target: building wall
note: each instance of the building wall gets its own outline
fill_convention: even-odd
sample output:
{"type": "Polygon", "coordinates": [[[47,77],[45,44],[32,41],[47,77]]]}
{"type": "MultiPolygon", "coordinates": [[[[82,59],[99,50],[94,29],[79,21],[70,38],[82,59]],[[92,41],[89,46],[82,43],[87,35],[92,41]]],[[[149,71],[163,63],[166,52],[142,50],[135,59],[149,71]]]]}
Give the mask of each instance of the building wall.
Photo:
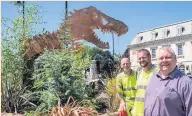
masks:
{"type": "MultiPolygon", "coordinates": [[[[140,32],[134,37],[130,45],[138,45],[142,43],[152,42],[153,41],[163,39],[168,39],[172,37],[178,37],[189,34],[192,34],[192,21],[184,21],[186,22],[182,22],[165,26],[156,28],[151,30],[140,32]],[[165,30],[169,30],[171,32],[167,35],[169,36],[163,34],[165,34],[164,32],[165,30]],[[158,36],[155,38],[153,33],[158,33],[158,36]],[[178,33],[178,29],[180,29],[180,33],[178,33]],[[143,36],[142,41],[140,37],[143,36]],[[182,28],[184,28],[184,31],[182,31],[182,28]]],[[[170,44],[166,44],[166,42],[162,44],[146,46],[144,47],[143,48],[148,49],[151,53],[151,49],[154,48],[156,48],[156,50],[162,47],[167,45],[173,49],[177,56],[177,63],[179,67],[183,65],[185,70],[183,70],[186,74],[188,73],[192,73],[192,38],[187,39],[189,40],[183,41],[175,41],[170,44]],[[182,45],[183,49],[183,55],[178,56],[178,45],[182,45]]],[[[142,48],[140,48],[139,49],[135,48],[134,49],[130,48],[130,59],[132,64],[132,68],[136,70],[139,66],[138,62],[137,61],[137,51],[142,48]]],[[[152,63],[156,65],[157,61],[156,57],[154,58],[152,58],[152,63]]]]}
{"type": "Polygon", "coordinates": [[[160,27],[155,28],[151,30],[147,30],[142,32],[137,33],[137,34],[133,39],[130,45],[146,42],[147,42],[160,39],[165,39],[169,37],[173,37],[187,34],[191,34],[192,32],[192,21],[184,21],[186,22],[182,22],[175,24],[168,25],[160,27]],[[182,34],[178,34],[177,31],[178,28],[180,28],[183,27],[185,28],[185,30],[182,34]],[[166,37],[164,35],[164,31],[166,30],[170,30],[170,34],[166,37]],[[153,33],[156,33],[154,32],[158,32],[158,34],[157,38],[153,38],[153,33]],[[140,40],[139,36],[140,38],[142,35],[143,39],[141,40],[140,40]]]}

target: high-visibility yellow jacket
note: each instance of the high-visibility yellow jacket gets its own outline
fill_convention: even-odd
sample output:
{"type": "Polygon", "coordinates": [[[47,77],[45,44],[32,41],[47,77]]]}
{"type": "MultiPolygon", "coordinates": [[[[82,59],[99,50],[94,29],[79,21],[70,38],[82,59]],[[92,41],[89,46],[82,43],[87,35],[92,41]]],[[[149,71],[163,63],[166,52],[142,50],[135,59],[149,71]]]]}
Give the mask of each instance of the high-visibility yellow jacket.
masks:
{"type": "Polygon", "coordinates": [[[132,116],[144,116],[144,99],[147,86],[153,74],[153,72],[157,70],[157,67],[153,65],[151,69],[152,70],[147,71],[149,72],[140,71],[142,72],[138,74],[137,86],[136,89],[137,89],[136,94],[134,106],[132,112],[131,110],[132,116]]]}
{"type": "Polygon", "coordinates": [[[120,96],[126,103],[126,109],[128,113],[129,116],[131,116],[130,113],[131,110],[134,104],[135,97],[136,93],[136,84],[137,74],[136,72],[132,70],[131,74],[129,75],[125,75],[124,72],[120,73],[117,77],[116,80],[117,90],[120,96]]]}

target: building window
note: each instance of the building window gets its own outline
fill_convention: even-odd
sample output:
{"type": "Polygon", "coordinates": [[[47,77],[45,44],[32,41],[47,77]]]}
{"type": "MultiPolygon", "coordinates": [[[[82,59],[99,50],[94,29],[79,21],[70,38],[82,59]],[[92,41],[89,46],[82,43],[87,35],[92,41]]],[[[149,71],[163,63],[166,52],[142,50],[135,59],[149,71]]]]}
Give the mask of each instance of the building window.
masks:
{"type": "Polygon", "coordinates": [[[134,55],[132,56],[137,55],[137,50],[131,50],[131,55],[134,55]]]}
{"type": "Polygon", "coordinates": [[[183,72],[184,74],[185,72],[185,66],[184,65],[180,65],[179,68],[179,70],[183,72]]]}
{"type": "Polygon", "coordinates": [[[157,38],[158,36],[158,32],[153,32],[152,35],[152,40],[157,38]]]}
{"type": "Polygon", "coordinates": [[[170,32],[170,30],[167,30],[167,38],[169,36],[170,32]]]}
{"type": "Polygon", "coordinates": [[[185,32],[185,28],[182,26],[183,27],[178,26],[177,29],[177,35],[180,35],[184,33],[185,32]]]}
{"type": "Polygon", "coordinates": [[[138,37],[138,41],[141,42],[143,40],[143,36],[139,36],[141,37],[138,37]]]}
{"type": "Polygon", "coordinates": [[[158,33],[156,31],[155,36],[156,39],[158,37],[158,33]]]}
{"type": "Polygon", "coordinates": [[[156,52],[157,48],[151,48],[151,51],[152,59],[156,59],[156,52]]]}
{"type": "Polygon", "coordinates": [[[189,65],[187,65],[186,68],[186,70],[189,70],[189,65]]]}
{"type": "Polygon", "coordinates": [[[192,64],[191,66],[191,74],[192,72],[192,64]]]}
{"type": "Polygon", "coordinates": [[[178,56],[183,56],[183,44],[178,44],[177,46],[177,50],[178,56]]]}
{"type": "Polygon", "coordinates": [[[185,30],[185,28],[183,27],[181,27],[181,32],[182,34],[185,30]]]}
{"type": "Polygon", "coordinates": [[[163,31],[163,37],[168,37],[170,33],[170,30],[166,29],[164,30],[163,31]]]}

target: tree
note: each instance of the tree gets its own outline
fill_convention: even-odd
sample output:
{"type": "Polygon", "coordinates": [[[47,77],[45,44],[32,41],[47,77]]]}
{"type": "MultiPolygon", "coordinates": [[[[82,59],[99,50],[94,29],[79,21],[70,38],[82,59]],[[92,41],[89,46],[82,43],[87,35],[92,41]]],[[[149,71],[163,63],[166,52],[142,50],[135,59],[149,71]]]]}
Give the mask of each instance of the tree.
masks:
{"type": "Polygon", "coordinates": [[[3,33],[2,40],[2,71],[2,110],[8,112],[15,112],[24,113],[25,108],[29,106],[33,106],[33,104],[28,101],[27,102],[24,97],[23,99],[21,95],[27,91],[27,83],[23,82],[24,75],[26,72],[30,72],[30,70],[26,70],[26,61],[24,61],[23,56],[23,52],[26,48],[24,46],[28,39],[32,37],[32,36],[37,33],[34,31],[34,25],[43,23],[41,22],[42,16],[38,15],[38,14],[42,12],[39,10],[41,6],[33,5],[28,5],[26,4],[25,10],[26,8],[25,18],[26,22],[24,26],[23,24],[22,9],[20,9],[20,6],[15,6],[17,9],[19,13],[19,17],[18,17],[13,20],[9,19],[5,17],[2,17],[2,35],[3,33]],[[24,31],[25,29],[25,36],[23,36],[24,31]]]}

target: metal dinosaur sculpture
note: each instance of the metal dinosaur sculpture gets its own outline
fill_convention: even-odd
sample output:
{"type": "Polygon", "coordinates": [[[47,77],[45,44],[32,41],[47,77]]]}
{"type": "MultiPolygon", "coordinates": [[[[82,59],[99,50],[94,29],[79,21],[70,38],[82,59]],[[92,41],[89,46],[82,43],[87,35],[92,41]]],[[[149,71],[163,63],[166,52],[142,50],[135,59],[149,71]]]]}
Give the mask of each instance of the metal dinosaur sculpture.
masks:
{"type": "MultiPolygon", "coordinates": [[[[74,10],[74,12],[70,12],[70,16],[67,18],[66,22],[69,27],[71,34],[75,39],[75,42],[74,40],[70,41],[72,45],[68,48],[72,50],[77,49],[81,46],[81,43],[77,41],[79,40],[84,40],[92,43],[98,47],[104,49],[109,49],[109,44],[108,42],[104,42],[100,40],[94,31],[94,29],[99,29],[104,33],[108,32],[112,32],[120,36],[128,31],[128,27],[121,21],[120,21],[108,16],[95,8],[95,7],[92,6],[78,10],[74,10]]],[[[25,59],[29,59],[36,55],[37,54],[43,53],[46,49],[50,50],[55,49],[61,49],[63,48],[63,44],[60,35],[63,30],[64,32],[65,27],[61,26],[56,32],[46,34],[42,34],[34,37],[26,42],[26,52],[24,53],[24,57],[25,59]]]]}

